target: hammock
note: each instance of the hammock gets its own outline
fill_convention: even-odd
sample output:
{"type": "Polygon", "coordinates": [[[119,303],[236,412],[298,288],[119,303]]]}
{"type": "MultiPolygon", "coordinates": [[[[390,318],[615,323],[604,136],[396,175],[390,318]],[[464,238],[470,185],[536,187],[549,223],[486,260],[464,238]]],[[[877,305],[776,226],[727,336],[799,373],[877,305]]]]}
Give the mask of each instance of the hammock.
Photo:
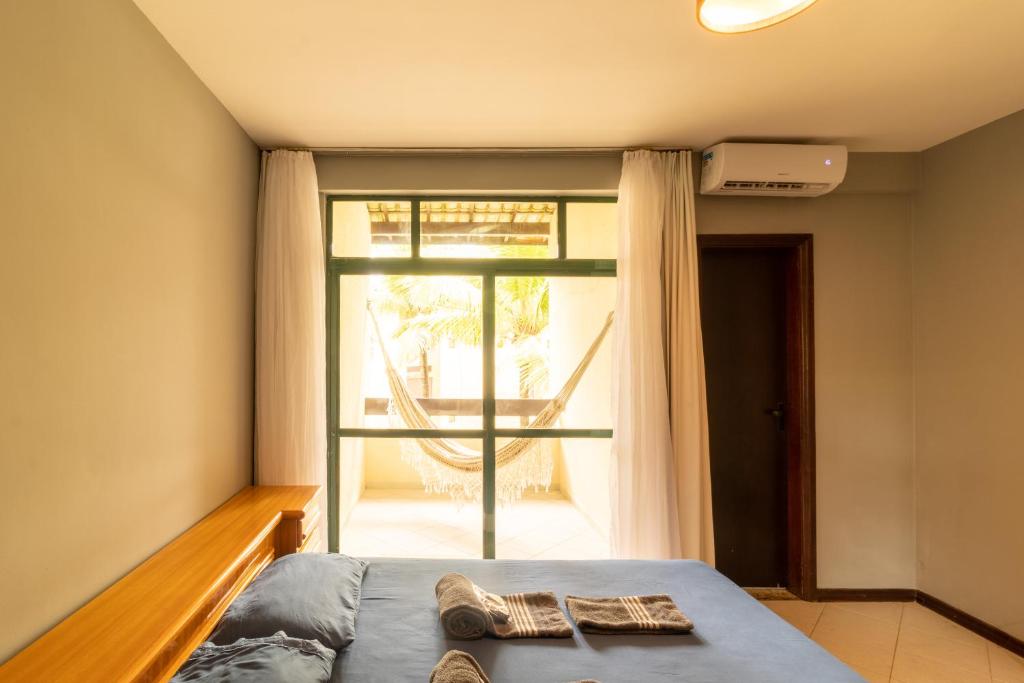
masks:
{"type": "MultiPolygon", "coordinates": [[[[447,493],[457,501],[479,501],[482,496],[482,453],[451,439],[431,438],[401,439],[402,458],[417,470],[427,491],[433,493],[447,493]]],[[[496,497],[499,503],[507,504],[518,500],[527,488],[546,489],[550,486],[553,462],[549,449],[543,446],[543,439],[520,437],[512,440],[496,449],[496,497]]],[[[389,404],[389,415],[402,421],[406,427],[418,429],[439,429],[428,413],[410,392],[391,360],[373,310],[367,306],[382,353],[392,399],[389,404]]],[[[560,390],[529,424],[529,428],[550,428],[556,424],[570,398],[599,349],[613,322],[613,313],[609,313],[604,325],[579,363],[560,390]]]]}

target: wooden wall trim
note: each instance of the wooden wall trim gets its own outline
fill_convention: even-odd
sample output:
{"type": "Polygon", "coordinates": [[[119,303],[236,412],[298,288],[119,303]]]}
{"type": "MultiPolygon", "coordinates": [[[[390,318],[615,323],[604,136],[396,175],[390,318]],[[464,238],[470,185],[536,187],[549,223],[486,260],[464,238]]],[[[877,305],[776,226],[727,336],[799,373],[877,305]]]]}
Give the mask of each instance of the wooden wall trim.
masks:
{"type": "Polygon", "coordinates": [[[817,588],[812,599],[819,602],[916,602],[1005,649],[1024,658],[1024,641],[993,625],[923,591],[907,588],[817,588]]]}
{"type": "Polygon", "coordinates": [[[818,588],[814,593],[813,601],[824,602],[914,602],[918,598],[916,589],[890,588],[879,589],[861,588],[818,588]]]}
{"type": "Polygon", "coordinates": [[[799,570],[792,579],[799,593],[811,593],[817,586],[816,467],[816,430],[813,237],[808,234],[790,236],[793,240],[790,249],[791,266],[787,276],[787,325],[795,343],[787,343],[787,382],[789,386],[787,401],[791,407],[786,427],[796,436],[789,445],[791,471],[800,485],[792,500],[796,511],[790,525],[801,530],[798,546],[791,551],[799,563],[799,570]]]}
{"type": "Polygon", "coordinates": [[[917,591],[916,602],[928,608],[990,641],[1024,658],[1024,640],[1018,638],[979,618],[969,614],[923,591],[917,591]]]}

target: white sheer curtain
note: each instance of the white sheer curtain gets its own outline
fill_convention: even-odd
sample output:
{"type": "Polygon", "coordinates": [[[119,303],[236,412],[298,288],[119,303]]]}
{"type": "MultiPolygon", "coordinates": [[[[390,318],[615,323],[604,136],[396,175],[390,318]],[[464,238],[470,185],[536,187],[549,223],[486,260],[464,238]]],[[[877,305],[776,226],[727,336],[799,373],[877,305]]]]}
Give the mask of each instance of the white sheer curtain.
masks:
{"type": "Polygon", "coordinates": [[[317,178],[311,152],[277,150],[263,153],[258,215],[256,292],[255,433],[256,482],[263,485],[326,484],[325,323],[325,276],[317,178]]]}
{"type": "Polygon", "coordinates": [[[691,558],[713,561],[713,544],[706,553],[704,535],[694,533],[693,512],[697,512],[696,527],[711,526],[710,487],[707,468],[707,423],[703,408],[704,385],[696,275],[696,240],[693,213],[693,195],[689,152],[625,152],[619,191],[619,235],[615,346],[613,463],[612,468],[612,544],[616,556],[631,558],[691,558]],[[708,496],[691,497],[694,481],[701,492],[706,479],[708,496]]]}
{"type": "Polygon", "coordinates": [[[666,373],[669,398],[669,417],[676,474],[681,556],[714,564],[714,544],[705,377],[699,298],[698,255],[694,209],[693,176],[690,151],[678,153],[679,164],[672,168],[668,181],[663,253],[663,274],[666,373]]]}

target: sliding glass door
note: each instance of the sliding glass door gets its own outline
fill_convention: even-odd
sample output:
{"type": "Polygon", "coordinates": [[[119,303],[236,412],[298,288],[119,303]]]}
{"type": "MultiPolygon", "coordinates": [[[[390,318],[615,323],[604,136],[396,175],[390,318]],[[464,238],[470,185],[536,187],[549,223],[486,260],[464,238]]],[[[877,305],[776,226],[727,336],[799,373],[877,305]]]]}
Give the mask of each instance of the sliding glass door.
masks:
{"type": "MultiPolygon", "coordinates": [[[[554,507],[544,507],[544,491],[570,502],[579,519],[600,526],[606,507],[610,430],[611,334],[615,293],[615,207],[613,197],[468,197],[328,196],[327,201],[328,440],[329,546],[348,553],[341,531],[344,521],[373,513],[376,525],[361,538],[411,547],[411,555],[460,553],[486,558],[537,555],[544,543],[583,544],[586,524],[569,520],[562,531],[552,529],[554,507]],[[449,527],[428,524],[428,505],[388,508],[387,487],[417,487],[424,498],[454,500],[449,527]],[[523,514],[523,495],[541,499],[523,514]],[[435,543],[424,551],[418,544],[425,538],[435,543]],[[534,541],[540,529],[546,541],[534,541]]],[[[358,549],[360,530],[351,532],[351,546],[358,549]]]]}

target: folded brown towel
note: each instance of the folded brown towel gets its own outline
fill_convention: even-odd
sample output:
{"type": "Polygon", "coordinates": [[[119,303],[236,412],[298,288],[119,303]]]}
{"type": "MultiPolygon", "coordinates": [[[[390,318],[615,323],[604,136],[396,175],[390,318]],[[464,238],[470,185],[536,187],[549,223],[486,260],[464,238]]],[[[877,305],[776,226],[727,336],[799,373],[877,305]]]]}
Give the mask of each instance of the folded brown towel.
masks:
{"type": "Polygon", "coordinates": [[[532,593],[518,593],[501,596],[508,608],[509,618],[506,623],[493,623],[490,634],[501,639],[546,637],[555,638],[568,638],[573,636],[573,629],[559,606],[556,596],[550,592],[534,592],[532,593]]]}
{"type": "MultiPolygon", "coordinates": [[[[490,683],[489,679],[473,656],[468,653],[457,650],[452,650],[446,653],[430,673],[429,683],[490,683]]],[[[572,683],[600,683],[593,679],[583,679],[572,683]]]]}
{"type": "Polygon", "coordinates": [[[551,637],[571,637],[573,632],[553,593],[520,593],[503,596],[491,594],[472,583],[467,577],[456,573],[450,573],[443,576],[435,586],[441,622],[448,635],[457,639],[478,639],[488,634],[498,638],[551,637]]]}
{"type": "Polygon", "coordinates": [[[669,595],[654,595],[614,597],[588,597],[566,596],[566,606],[582,632],[605,634],[670,634],[689,633],[694,625],[678,608],[669,595]]]}
{"type": "Polygon", "coordinates": [[[429,683],[490,683],[489,679],[475,659],[468,653],[456,650],[452,650],[446,653],[430,673],[429,683]]]}

